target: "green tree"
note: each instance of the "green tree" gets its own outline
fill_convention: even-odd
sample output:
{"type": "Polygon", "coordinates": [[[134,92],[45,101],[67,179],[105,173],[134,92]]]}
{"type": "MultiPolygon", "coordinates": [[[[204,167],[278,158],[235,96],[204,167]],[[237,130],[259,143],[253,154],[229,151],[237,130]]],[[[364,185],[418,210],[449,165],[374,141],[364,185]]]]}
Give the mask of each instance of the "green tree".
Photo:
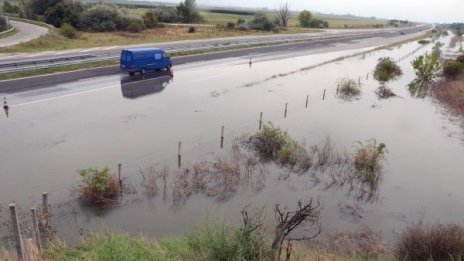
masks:
{"type": "Polygon", "coordinates": [[[438,56],[432,54],[426,53],[425,55],[421,55],[415,58],[412,63],[415,72],[417,77],[416,82],[426,84],[434,80],[436,78],[440,76],[441,71],[442,67],[439,60],[438,56]]]}
{"type": "Polygon", "coordinates": [[[19,14],[20,12],[20,7],[17,5],[12,4],[7,1],[5,1],[3,7],[3,12],[6,13],[10,13],[19,14]]]}
{"type": "Polygon", "coordinates": [[[200,22],[204,19],[200,16],[199,11],[196,2],[196,0],[185,0],[179,4],[176,8],[179,16],[181,17],[181,21],[184,23],[187,23],[200,22]]]}
{"type": "Polygon", "coordinates": [[[250,28],[256,30],[258,30],[271,31],[274,27],[276,25],[271,22],[266,14],[262,12],[257,12],[254,17],[252,21],[250,23],[250,28]]]}
{"type": "Polygon", "coordinates": [[[147,11],[142,17],[143,22],[146,28],[153,28],[157,26],[158,22],[158,20],[153,11],[147,11]]]}
{"type": "Polygon", "coordinates": [[[79,18],[80,14],[85,10],[81,2],[69,0],[65,0],[58,3],[54,6],[47,9],[44,14],[46,22],[60,28],[63,23],[67,23],[73,27],[79,27],[79,18]]]}
{"type": "Polygon", "coordinates": [[[301,27],[310,27],[310,23],[312,18],[312,16],[310,12],[306,10],[304,10],[300,12],[298,16],[298,20],[301,27]]]}

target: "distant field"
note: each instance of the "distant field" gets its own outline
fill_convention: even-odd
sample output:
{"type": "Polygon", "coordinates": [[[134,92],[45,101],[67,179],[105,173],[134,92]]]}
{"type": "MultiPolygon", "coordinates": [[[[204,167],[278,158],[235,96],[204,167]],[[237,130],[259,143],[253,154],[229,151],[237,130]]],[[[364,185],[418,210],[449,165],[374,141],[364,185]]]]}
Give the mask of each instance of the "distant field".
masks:
{"type": "MultiPolygon", "coordinates": [[[[367,28],[372,27],[375,25],[387,25],[387,21],[382,19],[375,19],[355,17],[344,16],[328,15],[318,14],[314,14],[314,18],[321,19],[328,21],[330,28],[345,28],[345,24],[349,28],[367,28]]],[[[207,24],[215,25],[220,24],[225,24],[228,22],[236,22],[239,18],[244,20],[248,22],[252,20],[254,16],[253,15],[237,14],[224,13],[212,12],[204,10],[199,13],[206,19],[207,24]]],[[[127,10],[130,12],[128,13],[134,16],[139,17],[149,9],[147,8],[138,8],[132,9],[132,8],[127,10]]],[[[294,27],[298,26],[298,21],[297,19],[298,13],[292,12],[289,21],[289,26],[294,27]]],[[[271,20],[274,20],[277,15],[276,11],[267,11],[266,13],[271,20]]],[[[257,12],[257,10],[250,10],[247,12],[257,12]]]]}

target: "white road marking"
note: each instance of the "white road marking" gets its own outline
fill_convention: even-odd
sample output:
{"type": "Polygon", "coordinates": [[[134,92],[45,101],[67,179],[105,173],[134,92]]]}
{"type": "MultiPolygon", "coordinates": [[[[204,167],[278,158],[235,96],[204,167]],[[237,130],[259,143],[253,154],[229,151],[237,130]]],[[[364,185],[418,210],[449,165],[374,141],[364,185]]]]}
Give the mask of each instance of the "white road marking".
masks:
{"type": "Polygon", "coordinates": [[[19,107],[27,105],[29,105],[37,103],[46,102],[56,100],[63,98],[75,96],[83,94],[95,92],[107,89],[114,88],[114,86],[109,86],[107,87],[103,87],[98,89],[94,89],[85,91],[78,92],[64,95],[58,96],[42,99],[37,100],[29,102],[22,103],[20,104],[10,105],[10,109],[12,107],[19,107]]]}
{"type": "Polygon", "coordinates": [[[73,52],[78,50],[67,50],[69,51],[65,51],[54,53],[57,55],[59,55],[72,52],[73,52]]]}
{"type": "Polygon", "coordinates": [[[110,50],[118,47],[120,46],[113,46],[111,47],[105,48],[102,50],[110,50]]]}
{"type": "Polygon", "coordinates": [[[101,47],[97,47],[95,48],[85,49],[78,52],[82,53],[85,52],[89,52],[97,50],[103,48],[101,47]]]}

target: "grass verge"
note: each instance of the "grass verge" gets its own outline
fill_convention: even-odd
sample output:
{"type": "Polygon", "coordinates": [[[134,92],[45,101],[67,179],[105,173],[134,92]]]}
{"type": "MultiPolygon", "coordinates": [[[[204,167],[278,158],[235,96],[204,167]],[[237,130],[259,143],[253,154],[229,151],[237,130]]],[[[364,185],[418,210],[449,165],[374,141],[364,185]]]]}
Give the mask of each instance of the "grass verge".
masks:
{"type": "Polygon", "coordinates": [[[0,80],[9,80],[28,77],[57,73],[62,72],[66,72],[83,69],[88,69],[119,64],[119,60],[109,60],[105,61],[102,61],[86,63],[82,64],[66,65],[53,67],[34,70],[17,72],[5,73],[0,74],[0,80]]]}
{"type": "Polygon", "coordinates": [[[18,31],[16,28],[11,31],[0,35],[0,39],[6,38],[14,35],[19,32],[18,31]]]}

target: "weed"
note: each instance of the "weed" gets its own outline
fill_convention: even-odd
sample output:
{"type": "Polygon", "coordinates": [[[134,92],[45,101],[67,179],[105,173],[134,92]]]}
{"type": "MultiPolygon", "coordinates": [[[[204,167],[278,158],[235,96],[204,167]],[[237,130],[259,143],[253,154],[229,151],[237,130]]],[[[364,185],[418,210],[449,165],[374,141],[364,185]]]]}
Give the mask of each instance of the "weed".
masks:
{"type": "Polygon", "coordinates": [[[444,78],[440,81],[438,83],[432,90],[434,97],[447,106],[452,110],[459,115],[464,115],[464,70],[460,70],[460,72],[453,78],[444,78]]]}
{"type": "Polygon", "coordinates": [[[440,76],[441,69],[441,65],[439,59],[437,55],[431,54],[426,53],[425,55],[421,55],[415,58],[412,63],[417,78],[409,85],[426,86],[430,83],[436,78],[440,76]]]}
{"type": "Polygon", "coordinates": [[[377,95],[379,99],[386,99],[397,96],[390,88],[384,85],[381,85],[380,87],[376,89],[376,95],[377,95]]]}
{"type": "Polygon", "coordinates": [[[349,101],[356,97],[360,95],[361,92],[360,83],[358,83],[354,80],[349,78],[342,78],[338,80],[338,84],[337,93],[339,97],[345,100],[349,101]]]}
{"type": "Polygon", "coordinates": [[[384,58],[379,58],[374,73],[374,78],[380,82],[385,83],[391,80],[393,80],[402,75],[402,71],[401,69],[392,58],[388,57],[382,57],[384,58]]]}
{"type": "Polygon", "coordinates": [[[382,240],[380,233],[367,226],[362,226],[353,232],[347,231],[334,231],[328,234],[327,238],[319,242],[324,250],[333,254],[348,257],[358,257],[358,260],[382,260],[381,257],[384,256],[389,255],[390,251],[386,242],[382,240]]]}
{"type": "Polygon", "coordinates": [[[106,167],[99,171],[97,168],[91,168],[79,170],[78,172],[81,177],[81,182],[78,187],[79,197],[86,203],[92,205],[98,206],[105,205],[109,203],[113,203],[115,199],[117,199],[120,194],[120,189],[117,178],[109,174],[109,169],[110,168],[106,167]]]}
{"type": "Polygon", "coordinates": [[[387,153],[386,145],[383,143],[377,144],[377,141],[374,139],[370,139],[365,145],[361,142],[357,142],[358,146],[355,155],[354,160],[354,164],[357,174],[362,182],[370,183],[374,183],[378,179],[379,175],[378,174],[382,167],[382,161],[384,158],[384,154],[387,153]]]}
{"type": "Polygon", "coordinates": [[[293,169],[304,172],[307,171],[312,164],[308,153],[304,147],[290,137],[286,132],[279,128],[274,126],[271,122],[263,125],[262,130],[249,137],[249,139],[244,141],[244,144],[253,150],[257,152],[262,159],[275,161],[283,166],[287,166],[293,169]]]}
{"type": "Polygon", "coordinates": [[[431,42],[428,40],[421,39],[423,40],[419,40],[418,43],[423,45],[428,44],[431,42]]]}
{"type": "Polygon", "coordinates": [[[455,61],[450,61],[446,63],[443,68],[443,75],[448,78],[455,79],[456,79],[461,72],[464,71],[464,64],[463,62],[455,61]]]}
{"type": "Polygon", "coordinates": [[[442,224],[436,224],[431,226],[425,226],[415,225],[407,228],[401,235],[395,249],[396,254],[399,260],[461,260],[464,256],[464,230],[461,226],[453,224],[444,225],[442,224]]]}

